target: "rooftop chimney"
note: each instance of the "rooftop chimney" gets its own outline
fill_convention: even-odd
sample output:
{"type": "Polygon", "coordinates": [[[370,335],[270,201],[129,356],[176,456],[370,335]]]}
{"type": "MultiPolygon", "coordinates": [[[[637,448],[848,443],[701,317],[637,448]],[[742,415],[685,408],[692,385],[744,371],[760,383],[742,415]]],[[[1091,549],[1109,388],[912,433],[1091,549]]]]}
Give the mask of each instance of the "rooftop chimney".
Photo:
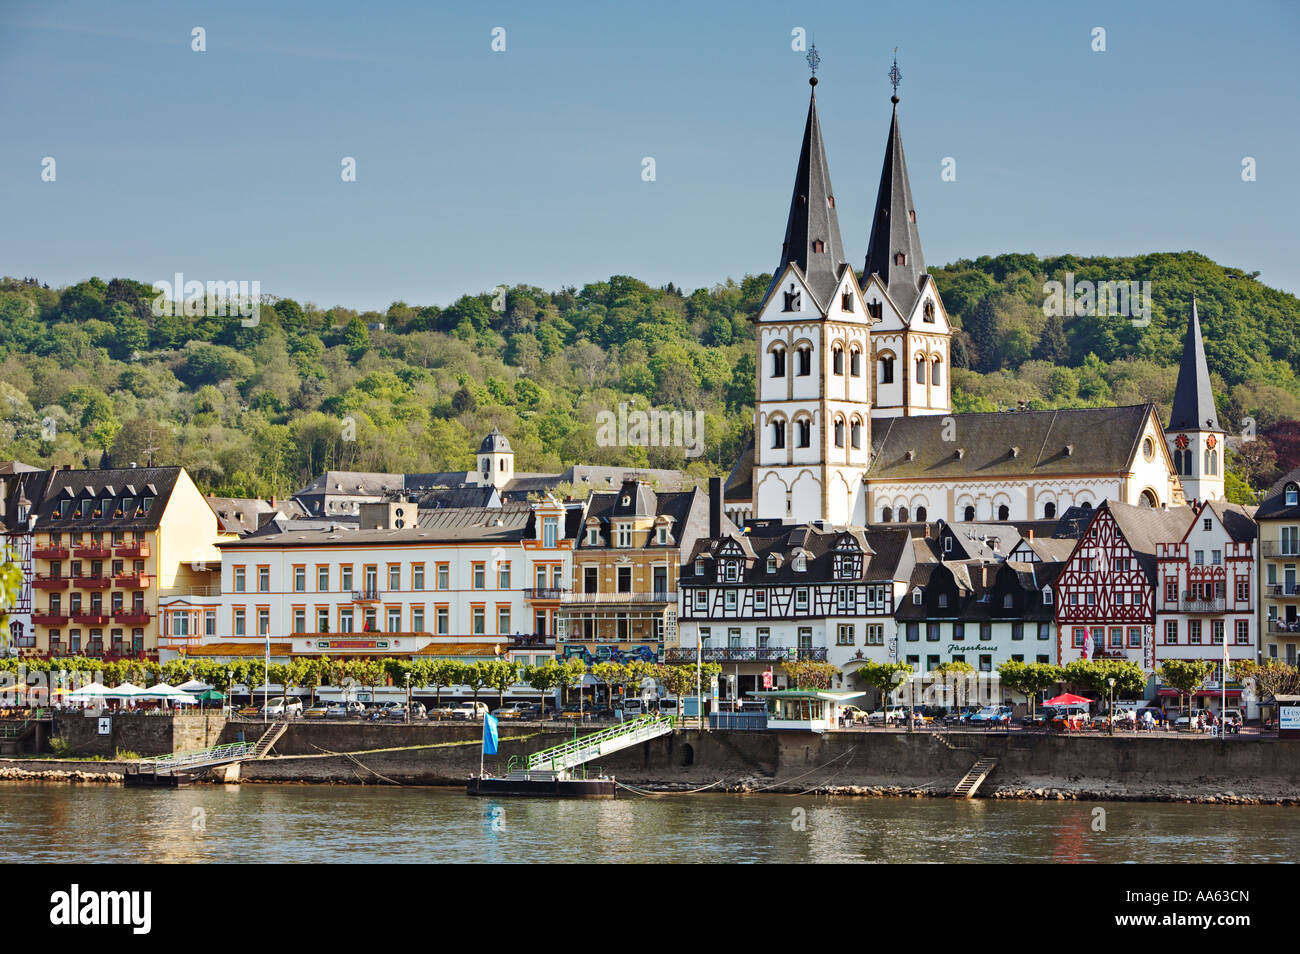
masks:
{"type": "Polygon", "coordinates": [[[1034,538],[1034,532],[1033,528],[1029,528],[1027,537],[1031,542],[1034,538]]]}
{"type": "Polygon", "coordinates": [[[709,481],[709,526],[710,537],[715,539],[721,536],[721,523],[723,508],[723,481],[721,477],[711,477],[709,481]]]}

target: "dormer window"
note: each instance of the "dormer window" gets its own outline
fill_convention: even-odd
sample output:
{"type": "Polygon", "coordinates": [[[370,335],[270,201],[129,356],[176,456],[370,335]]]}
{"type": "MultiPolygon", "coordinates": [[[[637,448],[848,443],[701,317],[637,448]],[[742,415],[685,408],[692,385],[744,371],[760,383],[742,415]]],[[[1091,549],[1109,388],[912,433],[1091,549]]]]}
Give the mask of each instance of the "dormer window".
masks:
{"type": "Polygon", "coordinates": [[[588,528],[587,540],[587,544],[591,546],[597,546],[600,542],[599,528],[595,527],[588,528]]]}
{"type": "Polygon", "coordinates": [[[1292,506],[1300,505],[1300,487],[1293,483],[1285,486],[1285,505],[1292,506]]]}
{"type": "Polygon", "coordinates": [[[705,573],[705,562],[702,557],[695,560],[695,576],[703,576],[705,573]]]}
{"type": "Polygon", "coordinates": [[[1044,587],[1042,591],[1042,603],[1045,605],[1052,605],[1053,601],[1053,593],[1050,587],[1044,587]]]}
{"type": "Polygon", "coordinates": [[[912,594],[912,601],[913,605],[920,605],[922,601],[922,589],[918,587],[913,589],[912,594]]]}
{"type": "Polygon", "coordinates": [[[739,561],[727,560],[724,566],[724,577],[726,582],[738,582],[740,577],[739,561]]]}
{"type": "Polygon", "coordinates": [[[630,496],[624,495],[621,500],[622,506],[630,506],[630,496]]]}
{"type": "Polygon", "coordinates": [[[669,542],[669,534],[667,526],[660,526],[657,530],[657,543],[660,545],[667,545],[669,542]]]}
{"type": "Polygon", "coordinates": [[[1003,598],[1003,608],[1008,609],[1012,608],[1013,604],[1013,598],[1011,594],[1005,594],[1003,598]]]}
{"type": "Polygon", "coordinates": [[[775,556],[769,555],[766,562],[766,572],[769,574],[775,574],[777,570],[777,561],[775,556]]]}
{"type": "Polygon", "coordinates": [[[948,604],[948,597],[946,593],[941,593],[938,598],[938,607],[943,608],[947,608],[948,604]]]}
{"type": "Polygon", "coordinates": [[[617,539],[616,546],[624,549],[632,547],[632,531],[631,524],[627,523],[621,523],[617,525],[617,539]]]}
{"type": "Polygon", "coordinates": [[[797,572],[806,572],[806,558],[804,554],[800,553],[795,555],[792,560],[792,568],[797,572]]]}

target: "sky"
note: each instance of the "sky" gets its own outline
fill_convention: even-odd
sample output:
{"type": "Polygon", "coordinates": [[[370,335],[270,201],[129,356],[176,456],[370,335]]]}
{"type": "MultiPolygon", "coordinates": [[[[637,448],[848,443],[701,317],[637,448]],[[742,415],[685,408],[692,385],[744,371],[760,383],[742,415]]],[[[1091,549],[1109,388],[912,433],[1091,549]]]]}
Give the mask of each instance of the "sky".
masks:
{"type": "Polygon", "coordinates": [[[519,3],[245,2],[83,2],[4,0],[0,8],[0,275],[33,276],[57,288],[89,277],[261,282],[261,291],[319,305],[384,310],[392,301],[440,305],[499,285],[578,286],[619,274],[693,290],[777,267],[808,99],[808,69],[795,37],[801,30],[821,55],[818,102],[847,255],[861,269],[889,122],[889,68],[898,47],[900,120],[927,264],[1008,252],[1118,255],[1193,249],[1293,293],[1300,292],[1300,70],[1300,3],[1110,2],[863,3],[519,3]],[[342,178],[344,159],[355,159],[355,182],[342,178]],[[1245,158],[1254,159],[1255,181],[1242,181],[1245,158]],[[955,180],[940,178],[949,157],[955,180]]]}

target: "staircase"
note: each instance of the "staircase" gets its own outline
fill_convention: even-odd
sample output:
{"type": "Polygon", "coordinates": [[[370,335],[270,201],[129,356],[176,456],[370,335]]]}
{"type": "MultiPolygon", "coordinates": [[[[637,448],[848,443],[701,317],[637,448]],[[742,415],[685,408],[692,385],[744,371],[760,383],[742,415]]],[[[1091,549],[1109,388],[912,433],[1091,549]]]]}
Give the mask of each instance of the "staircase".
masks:
{"type": "Polygon", "coordinates": [[[271,748],[285,733],[288,727],[287,721],[281,721],[272,724],[258,740],[248,758],[255,759],[265,758],[271,748]]]}
{"type": "Polygon", "coordinates": [[[561,773],[583,763],[621,750],[672,732],[673,728],[672,721],[665,717],[652,715],[636,719],[619,726],[594,733],[548,749],[531,754],[528,758],[527,772],[536,776],[541,769],[561,773]]]}
{"type": "Polygon", "coordinates": [[[992,771],[996,764],[997,760],[992,758],[985,758],[977,761],[956,786],[953,791],[953,797],[967,799],[973,798],[980,785],[992,771]]]}

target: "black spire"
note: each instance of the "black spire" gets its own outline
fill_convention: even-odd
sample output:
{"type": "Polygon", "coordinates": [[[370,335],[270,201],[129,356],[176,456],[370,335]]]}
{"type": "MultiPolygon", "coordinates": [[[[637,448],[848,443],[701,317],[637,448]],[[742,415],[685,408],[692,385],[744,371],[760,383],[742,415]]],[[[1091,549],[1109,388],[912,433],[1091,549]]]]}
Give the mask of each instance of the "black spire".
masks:
{"type": "Polygon", "coordinates": [[[1221,431],[1218,420],[1203,344],[1196,302],[1194,298],[1176,385],[1168,431],[1202,430],[1221,431]]]}
{"type": "Polygon", "coordinates": [[[896,92],[891,98],[893,113],[875,208],[863,278],[864,284],[872,273],[879,275],[890,296],[906,318],[910,313],[919,295],[920,281],[926,270],[917,226],[897,114],[897,82],[899,78],[896,61],[890,76],[896,92]]]}
{"type": "Polygon", "coordinates": [[[788,263],[797,263],[820,305],[825,306],[829,303],[837,285],[841,266],[846,263],[815,98],[817,80],[814,75],[809,81],[813,87],[780,262],[774,274],[773,286],[788,263]]]}

